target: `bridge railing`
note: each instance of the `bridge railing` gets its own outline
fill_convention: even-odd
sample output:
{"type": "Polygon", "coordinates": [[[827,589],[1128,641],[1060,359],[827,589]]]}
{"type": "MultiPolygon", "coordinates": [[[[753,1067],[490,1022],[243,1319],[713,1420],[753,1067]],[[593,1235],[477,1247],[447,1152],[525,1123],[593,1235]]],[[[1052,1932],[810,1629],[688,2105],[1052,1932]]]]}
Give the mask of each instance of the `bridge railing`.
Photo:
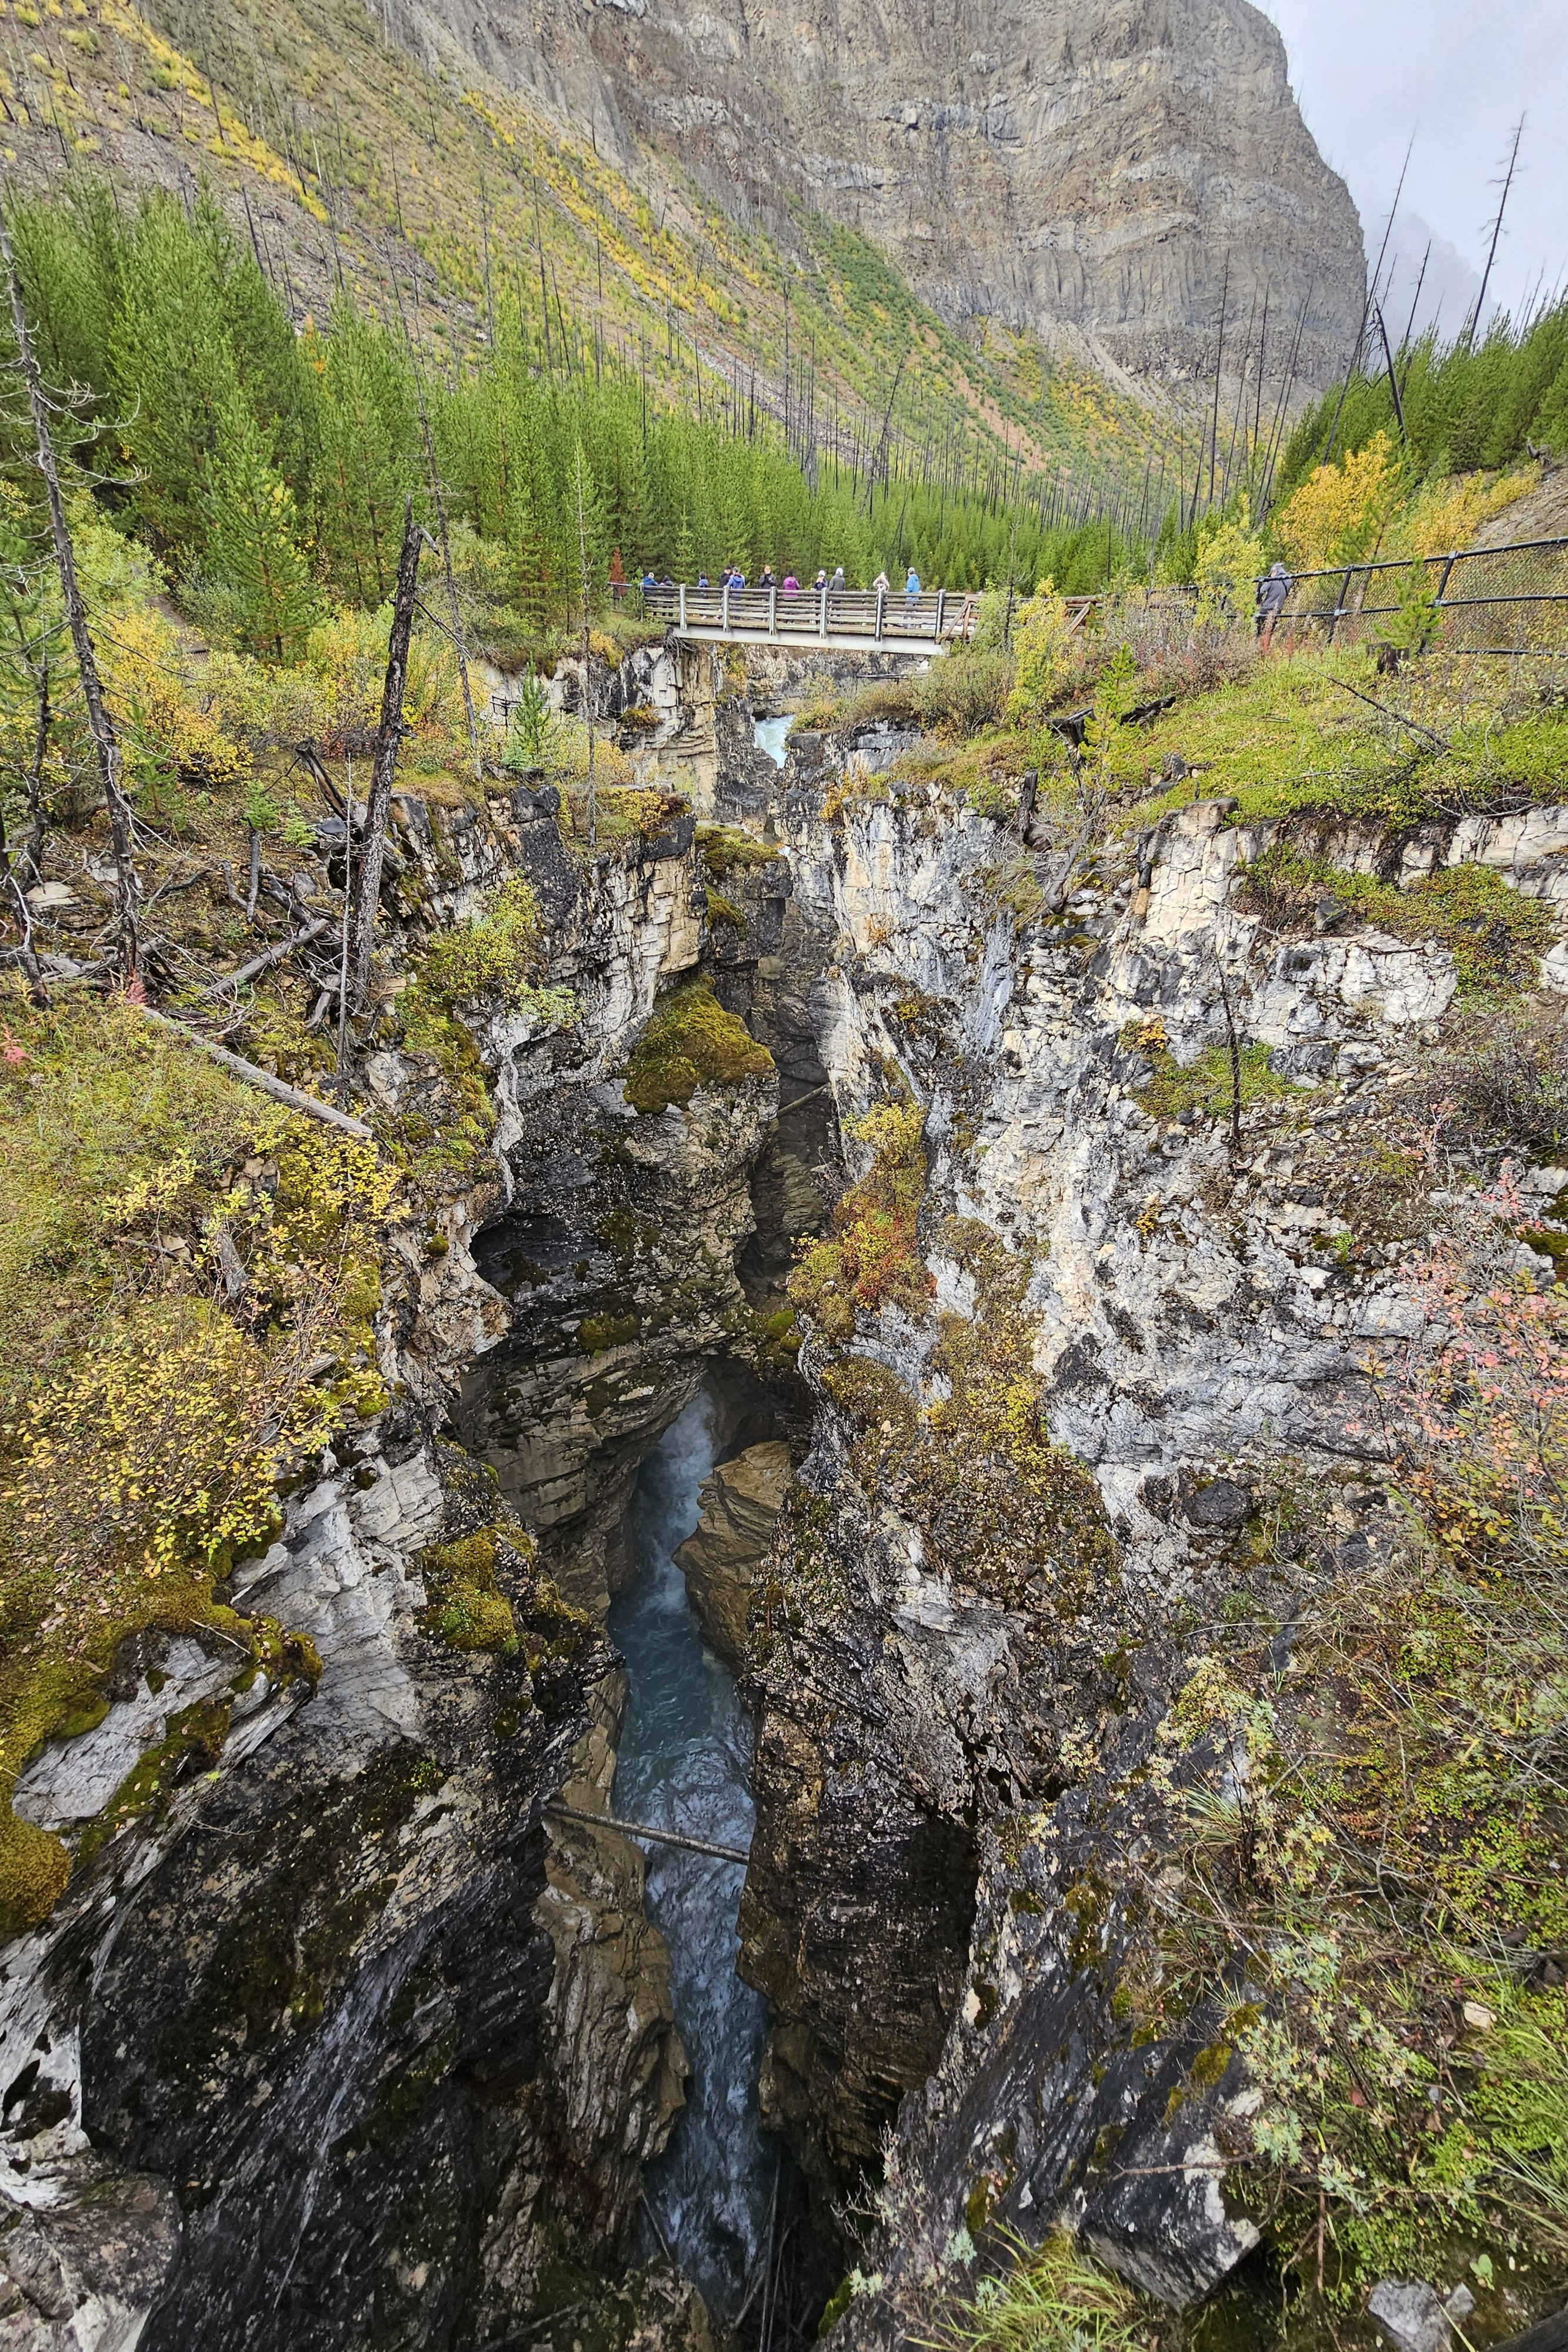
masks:
{"type": "Polygon", "coordinates": [[[790,593],[782,588],[702,588],[685,584],[644,587],[642,591],[644,611],[683,633],[707,633],[808,641],[849,635],[873,642],[935,644],[965,638],[972,632],[979,601],[978,594],[938,590],[907,595],[901,590],[803,589],[790,593]]]}
{"type": "MultiPolygon", "coordinates": [[[[1274,634],[1277,644],[1361,644],[1391,635],[1417,648],[1437,643],[1458,653],[1559,655],[1568,649],[1568,537],[1420,557],[1367,561],[1294,574],[1274,634]]],[[[853,640],[870,645],[937,646],[971,637],[981,604],[978,592],[936,590],[907,597],[902,590],[727,589],[686,585],[647,586],[641,591],[645,612],[682,634],[764,641],[853,640]]],[[[1065,600],[1074,627],[1103,598],[1087,595],[1065,600]]],[[[1197,600],[1196,588],[1157,591],[1178,605],[1197,600]]],[[[1251,611],[1238,610],[1231,625],[1250,629],[1251,611]]]]}

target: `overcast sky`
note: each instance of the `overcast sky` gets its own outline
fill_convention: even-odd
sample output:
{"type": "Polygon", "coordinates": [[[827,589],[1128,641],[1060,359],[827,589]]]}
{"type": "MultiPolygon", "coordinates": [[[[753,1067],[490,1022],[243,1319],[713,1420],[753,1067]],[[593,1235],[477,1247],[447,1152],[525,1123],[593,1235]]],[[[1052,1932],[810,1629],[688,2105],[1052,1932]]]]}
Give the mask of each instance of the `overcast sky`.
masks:
{"type": "Polygon", "coordinates": [[[1370,259],[1375,259],[1407,142],[1416,139],[1401,204],[1479,270],[1514,122],[1526,116],[1518,169],[1488,299],[1522,304],[1543,267],[1548,286],[1568,272],[1568,53],[1563,0],[1260,0],[1284,35],[1294,89],[1306,121],[1328,162],[1343,175],[1361,211],[1370,259]]]}

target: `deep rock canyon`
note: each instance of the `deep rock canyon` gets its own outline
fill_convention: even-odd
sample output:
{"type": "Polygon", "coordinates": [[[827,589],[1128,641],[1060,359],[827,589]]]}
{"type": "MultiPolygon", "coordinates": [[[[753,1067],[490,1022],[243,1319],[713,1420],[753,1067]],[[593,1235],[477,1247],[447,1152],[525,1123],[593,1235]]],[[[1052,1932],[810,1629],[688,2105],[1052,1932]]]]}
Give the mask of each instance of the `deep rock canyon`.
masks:
{"type": "MultiPolygon", "coordinates": [[[[706,2343],[702,2306],[637,2235],[642,2168],[666,2144],[688,2070],[633,1844],[543,1811],[609,1811],[626,1685],[603,1618],[633,1566],[626,1520],[639,1464],[710,1373],[729,1401],[726,1454],[682,1563],[713,1647],[743,1670],[759,1723],[740,1968],[770,2003],[763,2111],[828,2205],[885,2165],[851,2341],[918,2337],[925,2293],[977,2211],[1033,2236],[1063,2211],[1112,2265],[1180,2309],[1226,2281],[1259,2233],[1220,2194],[1215,2150],[1251,2095],[1239,2062],[1193,2072],[1218,2037],[1213,2008],[1140,2040],[1115,1998],[1166,1831],[1158,1788],[1141,1777],[1194,1626],[1224,1604],[1270,1465],[1290,1457],[1338,1482],[1331,1544],[1387,1543],[1388,1498],[1345,1470],[1366,1362],[1416,1327],[1399,1262],[1343,1263],[1318,1163],[1360,1134],[1456,986],[1449,950],[1364,931],[1276,948],[1235,904],[1236,868],[1262,845],[1209,800],[1097,852],[1053,911],[1051,844],[937,792],[881,790],[896,730],[793,735],[782,772],[750,750],[750,709],[706,655],[654,649],[605,692],[658,710],[644,772],[696,777],[698,808],[591,860],[568,856],[549,791],[522,783],[477,814],[402,799],[397,824],[426,924],[450,922],[510,873],[533,882],[571,1019],[470,1012],[497,1114],[495,1161],[429,1235],[404,1235],[379,1336],[394,1403],[340,1442],[288,1504],[283,1537],[234,1576],[234,1609],[274,1630],[238,1660],[224,1639],[139,1642],[121,1657],[104,1721],[30,1765],[17,1810],[76,1840],[82,1858],[56,1916],[4,1953],[5,2197],[0,2343],[19,2347],[472,2347],[517,2340],[536,2313],[591,2311],[621,2341],[706,2343]],[[784,1279],[871,1152],[864,1119],[878,1103],[918,1111],[922,1294],[790,1343],[784,1279]],[[1184,1060],[1220,1042],[1237,1022],[1305,1109],[1288,1146],[1154,1117],[1138,1103],[1140,1027],[1184,1060]],[[657,1011],[696,984],[772,1064],[639,1110],[626,1075],[657,1011]],[[454,1652],[432,1627],[434,1578],[476,1543],[517,1619],[511,1652],[454,1652]],[[1050,1487],[1011,1485],[960,1410],[1011,1382],[1046,1401],[1050,1487]]],[[[1406,858],[1488,862],[1521,891],[1560,898],[1568,814],[1419,831],[1406,858]]],[[[423,1079],[392,1052],[371,1076],[392,1096],[423,1079]]]]}

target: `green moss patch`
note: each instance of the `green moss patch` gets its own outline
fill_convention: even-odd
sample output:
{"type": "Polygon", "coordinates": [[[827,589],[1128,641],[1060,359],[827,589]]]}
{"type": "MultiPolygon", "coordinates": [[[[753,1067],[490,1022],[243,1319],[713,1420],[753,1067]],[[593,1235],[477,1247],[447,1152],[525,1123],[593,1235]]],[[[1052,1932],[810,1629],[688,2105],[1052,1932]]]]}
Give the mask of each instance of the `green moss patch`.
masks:
{"type": "Polygon", "coordinates": [[[768,1049],[752,1038],[741,1022],[721,1006],[705,980],[686,982],[674,991],[653,1013],[629,1060],[624,1076],[626,1098],[640,1115],[654,1116],[674,1105],[686,1105],[700,1087],[731,1087],[771,1074],[775,1065],[768,1049]]]}
{"type": "Polygon", "coordinates": [[[1146,1084],[1135,1090],[1134,1098],[1152,1118],[1171,1120],[1190,1110],[1211,1119],[1229,1114],[1234,1081],[1239,1081],[1239,1107],[1244,1110],[1263,1100],[1298,1096],[1301,1089],[1272,1070],[1269,1045],[1260,1043],[1239,1048],[1234,1078],[1228,1048],[1220,1045],[1207,1049],[1189,1065],[1179,1065],[1166,1045],[1160,1044],[1142,1046],[1152,1073],[1146,1084]]]}
{"type": "Polygon", "coordinates": [[[707,876],[719,880],[735,870],[757,867],[776,862],[778,851],[758,841],[745,832],[717,824],[698,824],[695,835],[696,849],[707,876]]]}
{"type": "Polygon", "coordinates": [[[1466,992],[1515,989],[1534,982],[1540,958],[1552,942],[1556,928],[1550,908],[1511,888],[1494,868],[1471,862],[1442,868],[1402,889],[1372,875],[1348,871],[1288,842],[1277,842],[1240,872],[1238,902],[1278,930],[1310,928],[1316,909],[1327,897],[1336,902],[1354,922],[1409,940],[1433,940],[1448,948],[1453,955],[1460,989],[1466,992]]]}
{"type": "MultiPolygon", "coordinates": [[[[1022,1304],[1033,1261],[1012,1255],[988,1229],[972,1221],[949,1220],[942,1242],[977,1281],[977,1316],[944,1318],[927,1371],[934,1394],[923,1403],[889,1368],[867,1356],[845,1351],[823,1365],[822,1386],[851,1428],[851,1464],[873,1507],[887,1507],[920,1528],[928,1558],[956,1580],[1013,1607],[1048,1608],[1065,1620],[1078,1613],[1096,1583],[1113,1570],[1117,1553],[1097,1484],[1084,1465],[1047,1434],[1042,1391],[1030,1364],[1030,1336],[1022,1304]]],[[[791,1286],[830,1349],[853,1333],[856,1306],[897,1296],[913,1314],[928,1306],[930,1277],[911,1240],[925,1167],[908,1156],[918,1148],[919,1111],[885,1107],[882,1162],[862,1183],[873,1190],[849,1209],[834,1241],[810,1248],[791,1286]]]]}
{"type": "Polygon", "coordinates": [[[529,1556],[520,1549],[530,1542],[520,1531],[492,1527],[479,1529],[428,1549],[420,1561],[428,1602],[421,1621],[426,1631],[453,1649],[509,1653],[517,1647],[517,1630],[511,1601],[499,1587],[497,1576],[498,1547],[506,1544],[519,1570],[529,1556]]]}

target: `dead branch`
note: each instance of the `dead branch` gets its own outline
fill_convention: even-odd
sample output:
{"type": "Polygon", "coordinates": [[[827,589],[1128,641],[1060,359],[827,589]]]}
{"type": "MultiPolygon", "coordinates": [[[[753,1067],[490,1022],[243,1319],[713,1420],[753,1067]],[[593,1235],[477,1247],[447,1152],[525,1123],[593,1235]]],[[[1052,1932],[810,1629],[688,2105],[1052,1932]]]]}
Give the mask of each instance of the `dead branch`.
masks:
{"type": "Polygon", "coordinates": [[[290,1108],[336,1128],[364,1142],[374,1142],[372,1131],[362,1121],[289,1085],[266,1070],[223,1047],[172,1016],[143,1004],[141,1008],[144,1017],[178,1034],[235,1076],[290,1108]]]}

